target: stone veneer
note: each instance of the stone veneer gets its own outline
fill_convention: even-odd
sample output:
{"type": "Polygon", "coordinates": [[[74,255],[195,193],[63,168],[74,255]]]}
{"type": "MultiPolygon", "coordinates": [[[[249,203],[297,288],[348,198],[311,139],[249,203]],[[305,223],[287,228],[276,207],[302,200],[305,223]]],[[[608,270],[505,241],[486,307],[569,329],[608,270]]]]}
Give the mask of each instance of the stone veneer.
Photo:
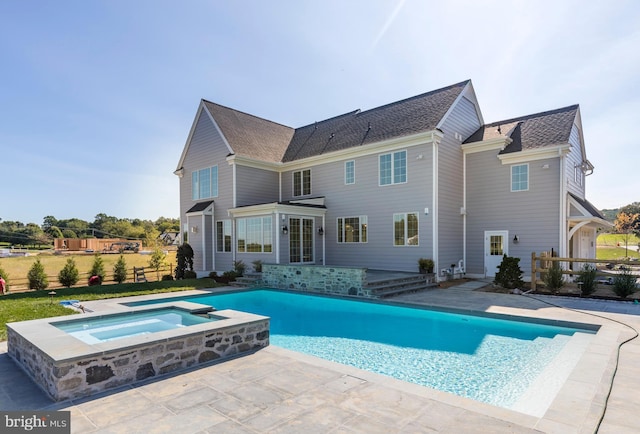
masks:
{"type": "Polygon", "coordinates": [[[372,297],[371,291],[366,286],[366,268],[355,268],[335,266],[303,265],[290,265],[262,264],[262,281],[265,286],[281,289],[317,292],[329,294],[358,296],[365,297],[372,297]]]}
{"type": "Polygon", "coordinates": [[[135,336],[93,345],[86,344],[68,335],[52,325],[57,320],[69,320],[69,316],[7,324],[8,334],[8,353],[53,400],[57,401],[91,395],[109,389],[162,375],[173,373],[202,364],[222,360],[267,346],[269,342],[269,318],[230,310],[215,311],[215,316],[224,316],[223,320],[139,336],[135,336]]]}

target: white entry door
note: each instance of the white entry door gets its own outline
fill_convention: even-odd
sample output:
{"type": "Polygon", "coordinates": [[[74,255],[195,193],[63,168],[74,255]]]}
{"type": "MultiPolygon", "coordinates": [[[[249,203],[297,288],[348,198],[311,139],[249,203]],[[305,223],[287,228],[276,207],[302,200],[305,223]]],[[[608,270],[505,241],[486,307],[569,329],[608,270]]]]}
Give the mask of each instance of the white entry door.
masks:
{"type": "Polygon", "coordinates": [[[498,270],[498,266],[501,264],[504,254],[508,254],[508,231],[485,231],[485,262],[484,260],[485,268],[485,275],[488,277],[494,277],[498,270]]]}

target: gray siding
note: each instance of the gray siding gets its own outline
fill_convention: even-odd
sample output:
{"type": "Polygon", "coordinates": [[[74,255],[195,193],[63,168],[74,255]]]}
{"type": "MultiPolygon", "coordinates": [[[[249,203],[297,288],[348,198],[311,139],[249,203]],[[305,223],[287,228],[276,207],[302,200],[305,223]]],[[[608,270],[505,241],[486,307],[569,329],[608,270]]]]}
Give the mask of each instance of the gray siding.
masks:
{"type": "Polygon", "coordinates": [[[520,267],[525,273],[525,277],[530,277],[530,260],[532,252],[548,251],[552,249],[558,250],[559,237],[560,183],[560,158],[534,161],[529,163],[529,191],[510,192],[511,165],[502,165],[497,156],[497,151],[488,151],[467,155],[467,272],[473,274],[484,274],[484,230],[509,230],[509,255],[521,258],[520,267]],[[519,238],[519,244],[514,244],[512,240],[516,234],[519,238]],[[542,168],[546,164],[550,165],[548,169],[542,168]]]}
{"type": "MultiPolygon", "coordinates": [[[[227,164],[226,157],[229,152],[221,136],[204,110],[199,116],[183,163],[184,175],[180,180],[180,217],[182,222],[186,222],[186,211],[199,201],[192,201],[191,182],[192,171],[218,165],[218,196],[213,198],[214,202],[214,219],[227,219],[227,209],[232,207],[233,186],[232,181],[232,167],[227,164]]],[[[211,216],[207,216],[208,221],[205,226],[208,232],[195,234],[189,233],[189,242],[194,250],[194,269],[200,272],[213,270],[213,257],[215,249],[215,226],[211,216]],[[202,251],[206,248],[207,264],[203,262],[204,256],[202,251]]],[[[201,222],[201,217],[197,216],[197,221],[201,222]]],[[[214,268],[219,269],[217,263],[214,268]]]]}
{"type": "MultiPolygon", "coordinates": [[[[323,164],[312,167],[312,196],[326,196],[327,213],[325,229],[326,257],[327,265],[337,265],[367,267],[373,269],[417,271],[417,260],[421,257],[431,257],[432,247],[432,216],[423,214],[425,207],[432,208],[432,178],[431,145],[422,145],[407,148],[407,183],[387,186],[379,186],[378,171],[378,154],[363,156],[355,159],[355,184],[344,185],[344,162],[354,158],[323,164]],[[393,214],[401,212],[417,212],[419,217],[419,246],[393,247],[393,214]],[[337,243],[337,217],[351,217],[366,215],[368,220],[368,243],[337,243]]],[[[292,172],[288,171],[282,174],[283,201],[292,199],[292,172]]],[[[316,251],[321,255],[320,245],[316,243],[316,251]]]]}
{"type": "Polygon", "coordinates": [[[439,146],[438,195],[439,218],[438,225],[438,269],[447,268],[463,259],[463,217],[459,210],[463,205],[463,159],[460,140],[454,137],[455,132],[461,135],[463,142],[481,126],[474,104],[464,96],[455,107],[442,125],[444,136],[439,146]]]}
{"type": "Polygon", "coordinates": [[[585,191],[584,184],[585,180],[583,177],[583,184],[581,185],[575,181],[575,167],[580,165],[585,158],[583,157],[579,131],[576,125],[574,124],[571,131],[569,142],[571,146],[571,150],[565,159],[565,165],[567,186],[567,190],[572,193],[581,198],[585,198],[585,191]]]}
{"type": "Polygon", "coordinates": [[[279,176],[277,172],[264,170],[243,166],[236,166],[236,177],[237,187],[236,196],[236,206],[242,206],[274,202],[278,201],[279,197],[278,189],[279,187],[279,176]]]}

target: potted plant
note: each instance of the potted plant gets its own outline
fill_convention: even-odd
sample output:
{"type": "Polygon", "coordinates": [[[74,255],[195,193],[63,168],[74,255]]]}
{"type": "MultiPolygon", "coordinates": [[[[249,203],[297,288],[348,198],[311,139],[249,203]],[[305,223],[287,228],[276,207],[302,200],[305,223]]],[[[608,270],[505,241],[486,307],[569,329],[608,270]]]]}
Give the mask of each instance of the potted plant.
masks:
{"type": "Polygon", "coordinates": [[[435,265],[433,260],[428,258],[419,258],[418,262],[420,275],[421,274],[432,274],[434,269],[434,265],[435,265]]]}

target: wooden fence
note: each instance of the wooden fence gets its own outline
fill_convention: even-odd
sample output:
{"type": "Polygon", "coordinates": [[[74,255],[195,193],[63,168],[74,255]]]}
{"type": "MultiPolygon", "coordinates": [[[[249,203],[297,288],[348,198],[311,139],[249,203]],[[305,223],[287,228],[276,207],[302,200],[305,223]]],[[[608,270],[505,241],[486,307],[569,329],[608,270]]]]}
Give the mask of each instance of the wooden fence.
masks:
{"type": "MultiPolygon", "coordinates": [[[[160,281],[163,275],[174,274],[173,264],[168,264],[161,267],[156,274],[156,269],[149,267],[133,267],[127,273],[127,278],[123,283],[141,282],[140,275],[144,276],[146,282],[160,281]]],[[[28,277],[22,278],[11,278],[8,282],[8,288],[10,292],[19,292],[30,291],[28,277]]],[[[58,274],[54,275],[47,275],[48,285],[47,289],[65,288],[58,280],[58,274]]],[[[88,281],[90,277],[89,272],[79,272],[79,279],[77,284],[71,287],[83,287],[88,285],[88,281]]],[[[106,271],[102,285],[117,284],[113,279],[114,275],[112,270],[106,271]]]]}
{"type": "MultiPolygon", "coordinates": [[[[565,263],[569,264],[578,263],[584,263],[593,264],[597,267],[598,264],[611,264],[615,267],[617,265],[623,265],[630,266],[635,264],[640,265],[628,260],[616,260],[589,258],[564,258],[555,256],[550,252],[542,252],[540,256],[536,256],[536,252],[532,252],[531,263],[531,289],[535,292],[537,284],[541,283],[543,274],[548,272],[551,267],[553,262],[565,263]],[[538,281],[538,273],[540,273],[540,281],[538,281]]],[[[578,275],[582,267],[578,269],[572,269],[568,267],[562,270],[562,274],[569,275],[578,275]]],[[[600,278],[601,276],[612,277],[612,274],[602,272],[597,274],[600,278]]]]}

